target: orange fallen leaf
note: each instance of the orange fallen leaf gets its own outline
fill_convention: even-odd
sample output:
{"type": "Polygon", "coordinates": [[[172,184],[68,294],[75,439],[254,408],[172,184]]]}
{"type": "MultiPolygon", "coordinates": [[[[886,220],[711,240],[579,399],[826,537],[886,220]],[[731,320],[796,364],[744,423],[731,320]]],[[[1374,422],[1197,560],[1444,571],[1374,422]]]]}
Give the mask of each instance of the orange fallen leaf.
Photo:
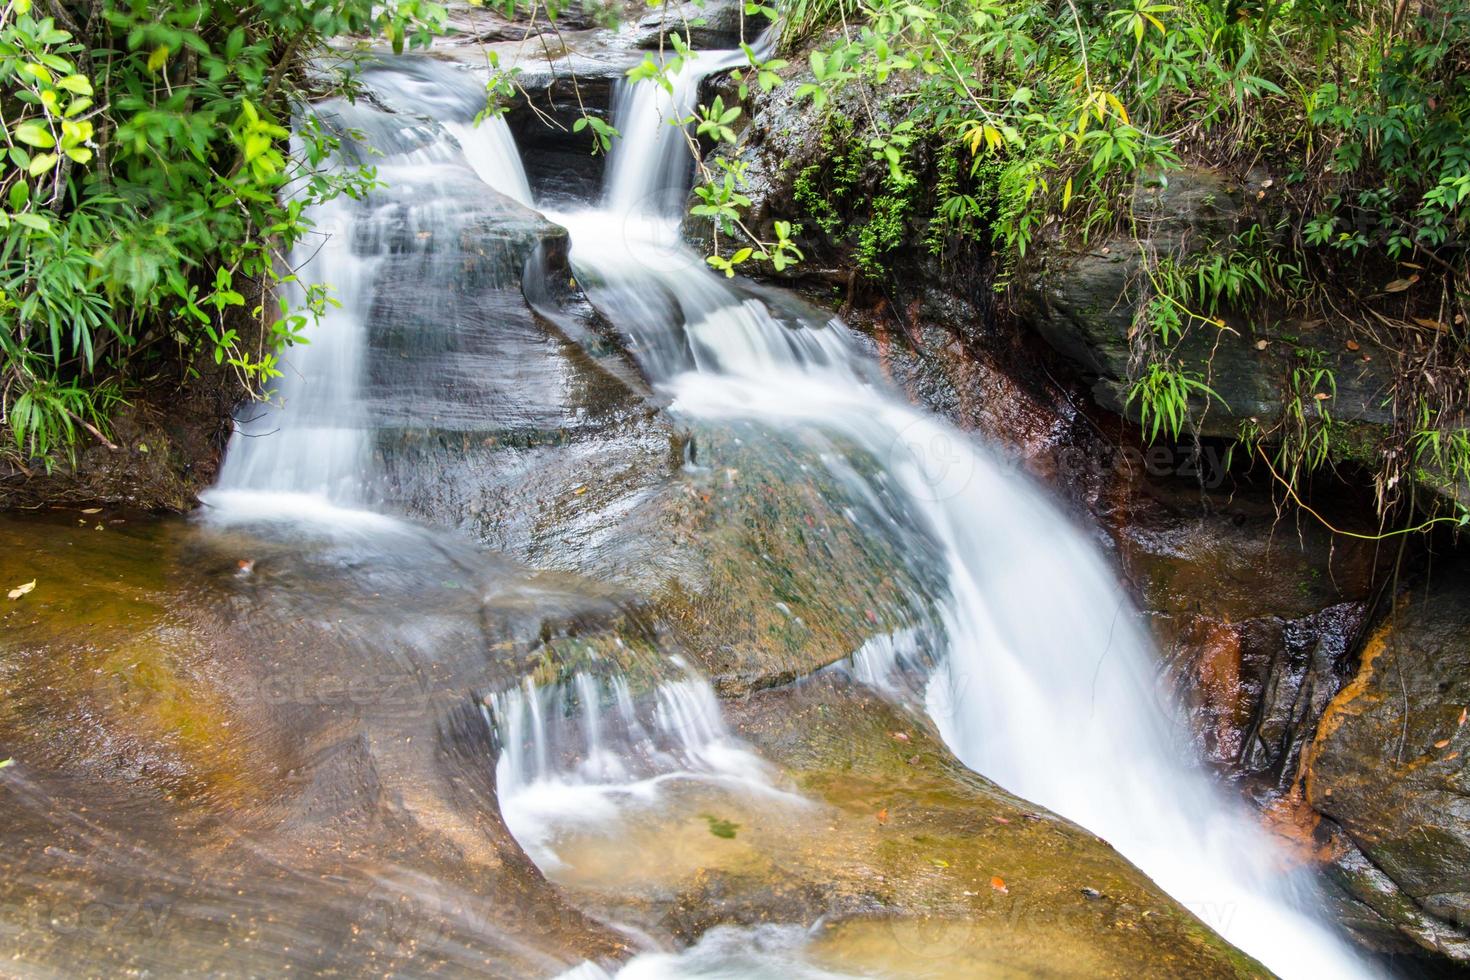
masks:
{"type": "Polygon", "coordinates": [[[1008,888],[1004,880],[998,876],[993,876],[990,881],[991,888],[1002,894],[1008,894],[1008,888]]]}
{"type": "Polygon", "coordinates": [[[1452,761],[1460,757],[1459,751],[1450,753],[1444,757],[1443,761],[1452,761]]]}
{"type": "Polygon", "coordinates": [[[1415,274],[1405,279],[1396,279],[1385,285],[1384,291],[1390,293],[1401,292],[1406,290],[1419,281],[1419,276],[1415,274]]]}
{"type": "Polygon", "coordinates": [[[1348,340],[1346,343],[1346,348],[1350,351],[1357,351],[1360,349],[1360,345],[1354,340],[1348,340]]]}
{"type": "Polygon", "coordinates": [[[1320,401],[1328,399],[1330,397],[1327,393],[1323,393],[1319,392],[1314,395],[1315,399],[1320,401]]]}
{"type": "Polygon", "coordinates": [[[1418,325],[1432,330],[1441,331],[1446,329],[1439,320],[1419,317],[1411,317],[1412,321],[1418,325]]]}
{"type": "Polygon", "coordinates": [[[1434,747],[1438,749],[1442,749],[1446,747],[1450,744],[1450,739],[1444,739],[1434,743],[1434,747]]]}
{"type": "Polygon", "coordinates": [[[889,819],[887,808],[882,808],[875,814],[877,821],[881,824],[886,824],[889,819]]]}
{"type": "Polygon", "coordinates": [[[1459,726],[1464,726],[1467,720],[1467,713],[1470,713],[1470,708],[1463,708],[1459,716],[1457,724],[1459,726]]]}

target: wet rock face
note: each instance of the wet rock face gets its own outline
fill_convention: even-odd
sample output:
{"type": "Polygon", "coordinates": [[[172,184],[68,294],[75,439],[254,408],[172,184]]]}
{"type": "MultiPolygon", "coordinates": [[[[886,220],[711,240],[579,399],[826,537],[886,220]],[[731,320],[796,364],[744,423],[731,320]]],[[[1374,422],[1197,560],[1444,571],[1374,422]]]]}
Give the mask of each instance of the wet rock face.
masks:
{"type": "Polygon", "coordinates": [[[743,0],[692,0],[684,3],[663,6],[639,20],[634,31],[635,44],[640,48],[656,49],[669,46],[668,35],[677,34],[694,50],[734,49],[742,42],[752,43],[768,23],[763,17],[745,18],[743,0]]]}
{"type": "Polygon", "coordinates": [[[1209,493],[1177,480],[1144,480],[1119,508],[1103,516],[1117,543],[1122,569],[1138,592],[1166,664],[1166,695],[1187,705],[1201,754],[1230,773],[1250,775],[1258,791],[1282,790],[1294,780],[1300,747],[1310,739],[1323,708],[1351,674],[1357,643],[1386,558],[1370,543],[1337,539],[1315,522],[1284,523],[1266,500],[1247,491],[1209,493]]]}
{"type": "MultiPolygon", "coordinates": [[[[1294,392],[1291,374],[1310,352],[1321,352],[1321,365],[1332,369],[1338,386],[1331,404],[1334,419],[1383,427],[1393,420],[1384,402],[1392,382],[1395,354],[1368,342],[1349,352],[1343,335],[1318,322],[1287,321],[1268,327],[1261,325],[1274,319],[1258,309],[1223,311],[1227,331],[1198,323],[1187,332],[1176,350],[1181,363],[1205,377],[1222,398],[1197,411],[1203,436],[1235,437],[1242,423],[1254,418],[1268,428],[1298,394],[1309,399],[1318,392],[1294,392]]],[[[1147,284],[1139,247],[1129,236],[1117,235],[1079,253],[1053,245],[1042,248],[1019,281],[1017,309],[1020,319],[1096,380],[1092,391],[1099,405],[1119,414],[1131,414],[1126,405],[1132,360],[1130,340],[1137,306],[1147,284]]],[[[1229,248],[1229,239],[1255,220],[1247,201],[1262,187],[1260,178],[1239,178],[1211,170],[1188,167],[1140,189],[1135,204],[1140,226],[1149,229],[1143,250],[1163,256],[1204,254],[1229,248]]]]}
{"type": "MultiPolygon", "coordinates": [[[[1470,961],[1470,806],[1470,726],[1465,720],[1470,701],[1470,570],[1463,564],[1432,568],[1427,582],[1414,589],[1375,629],[1364,646],[1358,673],[1328,706],[1305,762],[1305,790],[1310,806],[1339,824],[1369,863],[1393,884],[1405,906],[1395,923],[1417,942],[1463,961],[1470,961]]],[[[1341,874],[1360,891],[1367,887],[1369,869],[1345,863],[1341,874]]]]}
{"type": "Polygon", "coordinates": [[[582,829],[562,837],[557,852],[564,865],[551,874],[575,905],[601,910],[652,935],[688,944],[716,929],[778,923],[821,923],[802,937],[806,962],[853,975],[952,977],[1068,974],[1225,977],[1258,975],[1260,967],[1229,946],[1092,834],[1022,801],[962,767],[924,723],[837,671],[725,703],[726,712],[739,737],[771,765],[764,786],[693,778],[668,784],[662,805],[615,818],[619,858],[608,860],[606,831],[582,829]]]}

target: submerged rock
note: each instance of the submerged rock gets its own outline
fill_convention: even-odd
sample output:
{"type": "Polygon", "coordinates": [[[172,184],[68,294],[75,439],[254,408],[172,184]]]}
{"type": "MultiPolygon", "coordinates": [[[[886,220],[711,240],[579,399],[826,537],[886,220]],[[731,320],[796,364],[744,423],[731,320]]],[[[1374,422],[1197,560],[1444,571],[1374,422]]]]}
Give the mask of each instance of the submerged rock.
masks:
{"type": "Polygon", "coordinates": [[[585,959],[609,960],[624,955],[624,942],[566,905],[509,837],[497,810],[488,728],[468,693],[473,687],[526,671],[543,637],[618,615],[617,602],[597,590],[579,594],[570,580],[544,582],[453,541],[382,520],[364,529],[288,526],[280,535],[149,520],[133,513],[76,516],[68,511],[38,522],[0,519],[0,582],[22,575],[37,580],[35,590],[0,612],[0,742],[15,762],[0,773],[8,820],[0,836],[0,944],[9,963],[66,972],[467,972],[508,977],[556,973],[585,959]]]}
{"type": "Polygon", "coordinates": [[[555,879],[581,908],[613,909],[621,920],[685,946],[693,963],[717,936],[744,937],[744,955],[754,956],[773,939],[772,930],[786,930],[787,960],[861,974],[967,977],[981,973],[1254,976],[1262,969],[1228,945],[1093,835],[1013,797],[962,767],[922,723],[841,675],[830,673],[725,704],[735,732],[772,766],[760,781],[695,773],[629,794],[632,802],[657,792],[658,804],[628,802],[629,811],[580,825],[558,839],[555,879]]]}

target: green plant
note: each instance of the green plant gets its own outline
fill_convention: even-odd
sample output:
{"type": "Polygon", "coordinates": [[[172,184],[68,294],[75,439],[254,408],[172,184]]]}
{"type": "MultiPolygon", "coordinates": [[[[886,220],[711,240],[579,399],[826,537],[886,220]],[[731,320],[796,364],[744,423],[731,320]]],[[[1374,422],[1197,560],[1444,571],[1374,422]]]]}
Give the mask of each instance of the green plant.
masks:
{"type": "Polygon", "coordinates": [[[375,4],[360,0],[268,0],[244,7],[214,2],[119,0],[49,0],[41,17],[27,0],[10,0],[0,12],[0,79],[5,147],[0,162],[0,229],[0,411],[16,455],[45,461],[71,452],[83,432],[102,440],[127,380],[172,347],[184,363],[201,351],[235,372],[242,386],[254,389],[277,374],[279,348],[303,341],[303,330],[331,299],[322,284],[306,284],[304,305],[282,310],[272,293],[292,277],[284,260],[293,244],[311,232],[307,209],[340,193],[360,194],[376,180],[371,168],[337,169],[329,160],[340,139],[310,108],[322,90],[348,91],[354,58],[341,59],[342,70],[320,82],[309,79],[305,67],[331,37],[381,35],[397,50],[426,44],[443,21],[443,8],[421,0],[375,4]],[[288,129],[297,116],[295,148],[288,129]]]}
{"type": "Polygon", "coordinates": [[[1177,440],[1183,432],[1191,414],[1190,401],[1195,398],[1219,398],[1218,394],[1206,384],[1202,376],[1155,361],[1149,364],[1129,390],[1124,406],[1131,407],[1137,402],[1141,422],[1151,442],[1162,432],[1170,439],[1177,440]]]}

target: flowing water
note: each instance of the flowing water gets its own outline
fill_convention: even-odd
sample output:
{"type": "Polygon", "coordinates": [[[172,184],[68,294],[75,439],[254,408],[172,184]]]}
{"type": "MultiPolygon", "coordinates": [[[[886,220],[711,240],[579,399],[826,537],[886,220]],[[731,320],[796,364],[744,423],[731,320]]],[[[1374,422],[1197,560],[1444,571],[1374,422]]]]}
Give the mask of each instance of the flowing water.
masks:
{"type": "MultiPolygon", "coordinates": [[[[1349,975],[1359,970],[1351,956],[1314,918],[1311,886],[1284,872],[1271,844],[1238,804],[1225,800],[1190,758],[1178,717],[1156,688],[1157,659],[1127,600],[1092,544],[1028,479],[972,440],[881,389],[838,320],[782,323],[757,295],[699,269],[699,258],[681,246],[668,183],[677,171],[671,126],[648,138],[671,108],[686,104],[702,65],[695,63],[678,76],[672,98],[646,83],[621,96],[616,126],[625,136],[613,150],[605,205],[597,211],[556,216],[573,231],[573,261],[614,322],[628,331],[647,371],[673,396],[672,411],[700,419],[755,419],[776,430],[817,430],[884,463],[876,478],[889,487],[944,556],[947,588],[937,629],[944,657],[927,684],[923,700],[946,740],[965,763],[1016,793],[1068,816],[1102,836],[1219,932],[1284,976],[1349,975]]],[[[863,669],[878,685],[889,686],[888,672],[865,657],[863,669]]],[[[838,479],[854,479],[855,469],[842,465],[838,479]]]]}
{"type": "MultiPolygon", "coordinates": [[[[542,443],[569,444],[602,408],[534,396],[582,387],[583,356],[536,331],[522,304],[546,237],[508,130],[496,118],[474,126],[484,92],[467,73],[421,58],[368,71],[373,103],[327,105],[324,115],[362,136],[345,145],[343,166],[373,158],[385,186],[360,201],[334,201],[314,214],[318,233],[292,259],[340,299],[292,352],[270,402],[244,413],[201,521],[135,539],[149,563],[179,570],[145,587],[103,562],[125,625],[78,641],[100,663],[87,675],[114,679],[149,663],[167,704],[142,711],[143,724],[181,725],[194,689],[224,686],[227,722],[187,719],[191,739],[243,742],[204,792],[168,790],[163,799],[200,800],[196,816],[131,843],[74,815],[74,852],[106,856],[114,892],[166,877],[195,939],[150,944],[139,928],[112,933],[102,947],[23,949],[61,972],[90,970],[89,959],[168,971],[239,917],[242,962],[269,973],[279,948],[300,968],[392,969],[431,963],[450,972],[634,977],[1022,976],[1067,960],[1081,973],[1118,969],[1067,923],[968,919],[989,888],[946,896],[935,919],[874,919],[874,895],[948,888],[949,862],[881,836],[889,812],[870,803],[885,783],[852,776],[886,751],[922,811],[957,814],[953,840],[985,843],[996,826],[1047,836],[1023,857],[1089,840],[1001,791],[954,781],[940,755],[897,704],[924,710],[955,755],[977,773],[1103,837],[1208,925],[1283,976],[1352,975],[1359,967],[1314,916],[1311,888],[1282,868],[1269,841],[1190,759],[1179,721],[1154,684],[1158,661],[1113,575],[1085,534],[1001,457],[888,391],[843,324],[779,292],[715,276],[678,236],[690,171],[683,134],[667,122],[688,113],[703,75],[743,62],[741,52],[704,52],[689,61],[669,93],[647,82],[621,88],[603,199],[547,215],[570,231],[575,275],[680,423],[729,438],[690,442],[679,481],[695,499],[736,481],[724,445],[783,445],[809,480],[836,488],[844,519],[922,569],[931,591],[894,630],[873,627],[844,670],[881,700],[826,672],[727,719],[713,685],[614,591],[565,573],[533,571],[411,520],[462,474],[527,465],[542,443]],[[359,922],[384,890],[431,906],[410,924],[359,922]],[[826,769],[812,761],[801,736],[826,724],[852,757],[826,769]],[[302,911],[296,932],[260,912],[242,882],[302,911]],[[806,915],[827,881],[843,881],[846,916],[806,915]],[[362,699],[319,689],[334,667],[373,684],[362,699]],[[244,863],[220,870],[216,837],[246,843],[244,863]],[[498,820],[558,890],[519,867],[498,820]],[[402,943],[355,953],[356,936],[387,933],[402,943]],[[283,680],[313,697],[244,695],[283,680]],[[225,625],[215,632],[181,612],[193,602],[225,625]],[[285,818],[281,793],[249,790],[281,784],[303,802],[285,818]],[[528,934],[514,914],[549,909],[528,934]],[[134,633],[146,639],[112,655],[107,644],[134,633]],[[261,760],[277,740],[289,766],[261,760]],[[113,942],[152,950],[117,959],[113,942]],[[511,444],[522,456],[475,455],[511,444]]],[[[102,540],[83,523],[62,543],[82,578],[102,540]]],[[[54,867],[11,878],[42,895],[54,867]]],[[[128,799],[116,812],[145,812],[160,801],[128,799]]],[[[159,763],[144,759],[134,776],[155,779],[159,763]]],[[[1069,879],[1059,891],[1092,915],[1069,879]]],[[[36,814],[46,787],[25,783],[36,814]]],[[[575,504],[588,488],[572,481],[563,495],[575,504]]],[[[601,538],[572,553],[603,556],[601,538]]],[[[1123,934],[1110,919],[1090,938],[1123,934]]]]}

